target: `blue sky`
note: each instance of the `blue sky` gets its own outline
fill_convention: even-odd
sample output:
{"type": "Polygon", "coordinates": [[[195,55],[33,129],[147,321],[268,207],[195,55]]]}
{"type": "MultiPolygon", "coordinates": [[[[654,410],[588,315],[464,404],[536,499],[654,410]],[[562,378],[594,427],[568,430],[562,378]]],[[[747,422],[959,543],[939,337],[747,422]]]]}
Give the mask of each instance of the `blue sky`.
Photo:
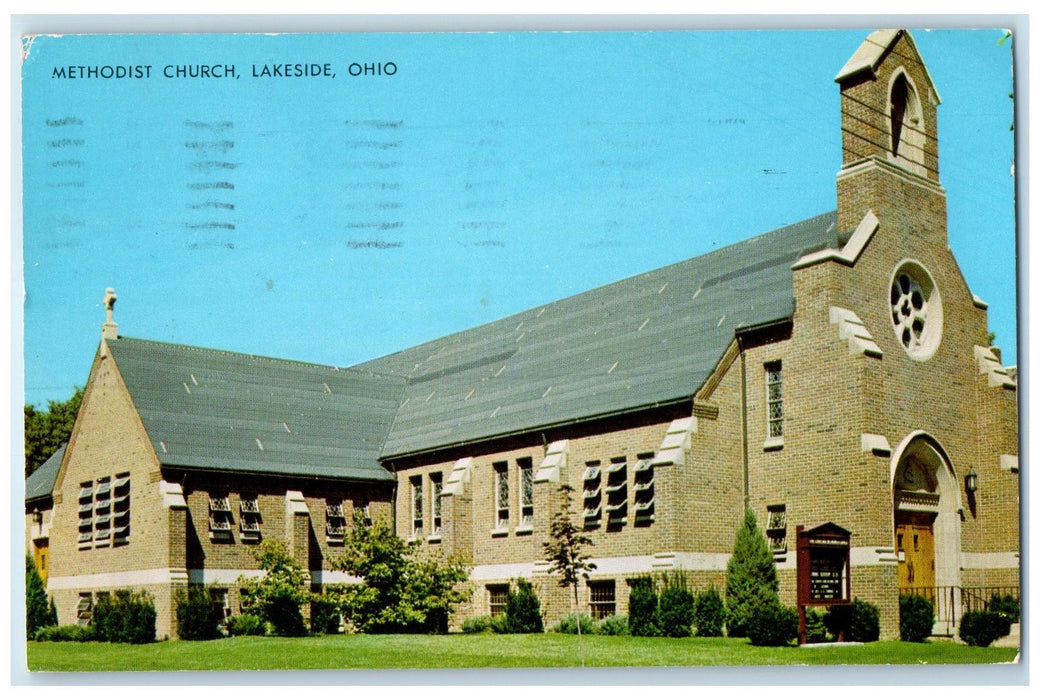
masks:
{"type": "MultiPolygon", "coordinates": [[[[346,366],[689,257],[833,209],[840,152],[838,89],[833,77],[870,31],[283,35],[153,35],[37,37],[23,66],[24,324],[26,402],[65,398],[85,382],[104,318],[101,298],[109,285],[119,293],[115,316],[123,335],[346,366]],[[149,79],[53,78],[55,66],[151,66],[149,79]],[[253,68],[276,63],[330,64],[334,77],[253,78],[253,68]],[[164,65],[235,65],[238,78],[163,78],[164,65]],[[351,63],[393,63],[394,75],[350,76],[351,63]]],[[[940,94],[940,173],[948,195],[949,241],[973,292],[990,304],[989,319],[1007,364],[1015,364],[1015,236],[1010,48],[998,30],[913,32],[940,94]]]]}

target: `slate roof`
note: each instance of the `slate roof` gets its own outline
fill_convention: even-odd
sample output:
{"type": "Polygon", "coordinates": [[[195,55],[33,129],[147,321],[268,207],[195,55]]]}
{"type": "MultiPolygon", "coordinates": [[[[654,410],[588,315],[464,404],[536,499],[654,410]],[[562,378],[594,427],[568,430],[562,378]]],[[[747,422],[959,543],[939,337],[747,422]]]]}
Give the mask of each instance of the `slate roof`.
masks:
{"type": "Polygon", "coordinates": [[[106,342],[162,465],[250,472],[366,480],[390,481],[394,478],[378,463],[378,455],[399,402],[404,380],[372,373],[174,344],[120,337],[106,342]]]}
{"type": "Polygon", "coordinates": [[[41,465],[25,480],[25,501],[30,502],[35,500],[47,498],[51,496],[67,444],[63,444],[41,465]]]}
{"type": "Polygon", "coordinates": [[[707,378],[737,330],[791,317],[794,309],[791,266],[802,254],[840,245],[835,211],[690,259],[355,366],[359,369],[407,378],[401,402],[381,453],[384,458],[408,454],[689,399],[707,378]]]}

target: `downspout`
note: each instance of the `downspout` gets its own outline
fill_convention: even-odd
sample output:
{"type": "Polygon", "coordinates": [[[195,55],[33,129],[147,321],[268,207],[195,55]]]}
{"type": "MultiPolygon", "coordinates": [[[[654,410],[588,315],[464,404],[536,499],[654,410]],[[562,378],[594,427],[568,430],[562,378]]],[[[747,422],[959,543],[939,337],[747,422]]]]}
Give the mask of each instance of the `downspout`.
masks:
{"type": "Polygon", "coordinates": [[[750,509],[749,476],[749,458],[747,417],[747,392],[746,369],[746,360],[741,336],[737,333],[736,338],[739,351],[741,370],[741,393],[742,445],[742,457],[744,504],[745,512],[750,509]]]}

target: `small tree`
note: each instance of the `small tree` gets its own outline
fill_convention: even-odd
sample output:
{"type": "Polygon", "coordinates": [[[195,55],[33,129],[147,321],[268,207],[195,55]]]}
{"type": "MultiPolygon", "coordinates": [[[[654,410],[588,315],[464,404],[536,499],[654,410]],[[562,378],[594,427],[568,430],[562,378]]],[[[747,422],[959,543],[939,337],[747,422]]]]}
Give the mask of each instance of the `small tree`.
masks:
{"type": "Polygon", "coordinates": [[[48,601],[43,581],[37,570],[32,555],[27,554],[25,560],[26,590],[26,639],[32,639],[39,628],[57,625],[57,615],[52,601],[48,601]]]}
{"type": "Polygon", "coordinates": [[[507,599],[506,612],[506,626],[509,633],[535,633],[542,632],[544,628],[541,615],[540,602],[530,582],[522,578],[517,581],[517,589],[515,593],[510,589],[507,599]]]}
{"type": "MultiPolygon", "coordinates": [[[[572,611],[578,606],[578,583],[581,578],[588,580],[590,571],[595,570],[596,565],[589,561],[590,556],[584,553],[584,548],[594,546],[591,538],[586,535],[573,523],[571,508],[573,488],[567,484],[561,484],[559,491],[562,502],[560,511],[553,515],[550,525],[550,540],[543,543],[543,552],[549,564],[547,571],[550,575],[556,573],[559,577],[559,585],[563,588],[571,588],[573,592],[572,611]]],[[[580,625],[578,629],[579,651],[582,666],[584,666],[584,658],[580,625]]]]}
{"type": "Polygon", "coordinates": [[[726,606],[728,610],[727,626],[729,637],[747,637],[748,622],[755,609],[763,606],[780,604],[778,592],[779,587],[773,556],[757,524],[753,511],[749,509],[745,513],[743,523],[736,536],[734,550],[727,567],[726,594],[726,606]]]}
{"type": "Polygon", "coordinates": [[[300,607],[311,598],[303,587],[305,582],[304,571],[291,555],[285,543],[266,539],[252,552],[260,567],[267,573],[262,577],[240,577],[238,581],[242,591],[244,611],[256,614],[273,626],[275,634],[283,636],[304,636],[307,632],[300,607]]]}
{"type": "Polygon", "coordinates": [[[468,578],[468,568],[459,560],[446,560],[429,552],[424,552],[398,538],[386,521],[379,520],[368,526],[359,512],[355,517],[352,530],[344,541],[344,555],[333,562],[332,567],[362,579],[361,583],[348,585],[326,594],[335,598],[340,611],[359,631],[371,633],[418,632],[447,632],[448,619],[455,607],[469,598],[470,590],[462,585],[468,578]]]}

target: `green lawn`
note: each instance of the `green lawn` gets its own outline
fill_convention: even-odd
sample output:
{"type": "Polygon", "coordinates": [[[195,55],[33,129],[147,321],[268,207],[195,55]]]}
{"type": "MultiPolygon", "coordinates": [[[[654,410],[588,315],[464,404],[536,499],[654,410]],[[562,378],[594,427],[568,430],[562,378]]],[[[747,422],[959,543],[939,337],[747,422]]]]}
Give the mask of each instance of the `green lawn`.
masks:
{"type": "MultiPolygon", "coordinates": [[[[578,637],[570,635],[468,635],[454,634],[446,636],[402,635],[369,636],[357,635],[302,638],[232,638],[206,642],[169,641],[140,646],[100,643],[30,642],[26,652],[30,671],[106,671],[151,670],[155,671],[389,669],[578,667],[578,637]]],[[[675,639],[584,636],[586,666],[612,667],[651,666],[731,666],[861,664],[981,664],[1013,661],[1016,648],[973,648],[950,642],[911,643],[883,642],[852,646],[757,648],[742,639],[675,639]]]]}

